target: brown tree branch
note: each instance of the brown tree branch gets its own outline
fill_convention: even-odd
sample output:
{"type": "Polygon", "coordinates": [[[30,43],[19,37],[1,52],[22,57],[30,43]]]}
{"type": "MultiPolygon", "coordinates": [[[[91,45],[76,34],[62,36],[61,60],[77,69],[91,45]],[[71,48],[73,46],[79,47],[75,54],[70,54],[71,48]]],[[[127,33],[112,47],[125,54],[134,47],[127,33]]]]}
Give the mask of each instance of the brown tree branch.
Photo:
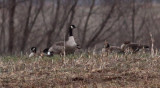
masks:
{"type": "Polygon", "coordinates": [[[86,44],[84,44],[86,40],[86,35],[88,23],[90,19],[91,14],[92,16],[92,11],[94,7],[95,3],[95,0],[92,0],[92,5],[91,3],[90,9],[85,22],[84,29],[82,35],[83,33],[82,39],[82,43],[81,43],[84,48],[84,46],[86,44]]]}

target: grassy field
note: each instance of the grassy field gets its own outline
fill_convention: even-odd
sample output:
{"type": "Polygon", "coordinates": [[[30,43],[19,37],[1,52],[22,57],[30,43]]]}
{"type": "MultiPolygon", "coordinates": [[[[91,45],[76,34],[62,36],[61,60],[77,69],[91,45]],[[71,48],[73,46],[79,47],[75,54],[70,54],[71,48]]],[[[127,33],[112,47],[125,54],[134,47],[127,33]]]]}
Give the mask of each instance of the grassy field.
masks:
{"type": "Polygon", "coordinates": [[[0,87],[9,88],[16,88],[20,87],[25,88],[53,88],[51,87],[60,88],[117,88],[122,87],[129,88],[133,87],[134,88],[138,88],[147,87],[156,88],[160,87],[160,56],[158,55],[152,56],[149,54],[136,53],[138,54],[121,55],[113,54],[107,54],[95,55],[89,54],[73,55],[69,55],[65,57],[58,56],[38,58],[39,57],[31,58],[21,57],[15,56],[11,56],[1,57],[0,62],[0,87]]]}

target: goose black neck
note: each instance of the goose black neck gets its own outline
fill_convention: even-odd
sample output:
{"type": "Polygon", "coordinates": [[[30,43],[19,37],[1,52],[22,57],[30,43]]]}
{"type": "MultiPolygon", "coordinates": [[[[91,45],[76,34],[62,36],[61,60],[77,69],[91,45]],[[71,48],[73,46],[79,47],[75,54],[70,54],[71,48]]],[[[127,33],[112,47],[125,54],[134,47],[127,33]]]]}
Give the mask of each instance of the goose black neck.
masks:
{"type": "Polygon", "coordinates": [[[105,48],[109,48],[110,46],[108,43],[105,47],[105,48]]]}
{"type": "Polygon", "coordinates": [[[73,29],[71,28],[69,28],[69,36],[73,36],[73,29]]]}
{"type": "Polygon", "coordinates": [[[37,50],[36,47],[32,47],[31,50],[33,53],[36,53],[37,50]]]}
{"type": "Polygon", "coordinates": [[[36,49],[32,51],[35,53],[38,51],[36,49]]]}

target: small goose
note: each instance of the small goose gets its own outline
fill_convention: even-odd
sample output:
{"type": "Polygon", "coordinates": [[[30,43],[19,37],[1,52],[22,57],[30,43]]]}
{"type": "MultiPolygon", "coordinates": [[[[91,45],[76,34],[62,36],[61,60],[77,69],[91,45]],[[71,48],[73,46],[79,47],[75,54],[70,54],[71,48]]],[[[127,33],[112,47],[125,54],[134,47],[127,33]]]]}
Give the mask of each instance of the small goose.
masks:
{"type": "Polygon", "coordinates": [[[63,54],[65,50],[66,55],[67,54],[74,53],[77,48],[79,48],[79,46],[76,42],[73,35],[73,29],[76,28],[75,25],[71,25],[69,28],[69,36],[67,41],[60,41],[55,43],[50,47],[48,51],[48,54],[49,56],[52,51],[54,54],[63,54]]]}
{"type": "Polygon", "coordinates": [[[116,46],[110,46],[110,44],[106,41],[105,40],[105,45],[103,49],[102,48],[103,53],[105,50],[105,52],[118,53],[124,53],[124,52],[120,47],[116,46]]]}
{"type": "Polygon", "coordinates": [[[41,56],[39,55],[41,54],[37,53],[37,48],[35,47],[31,47],[30,51],[31,49],[31,53],[29,54],[29,58],[37,56],[41,56]]]}
{"type": "Polygon", "coordinates": [[[132,51],[130,52],[135,53],[142,49],[148,49],[150,47],[148,45],[144,45],[135,43],[131,43],[130,41],[125,41],[121,46],[121,50],[122,48],[125,52],[127,50],[128,51],[132,51]]]}

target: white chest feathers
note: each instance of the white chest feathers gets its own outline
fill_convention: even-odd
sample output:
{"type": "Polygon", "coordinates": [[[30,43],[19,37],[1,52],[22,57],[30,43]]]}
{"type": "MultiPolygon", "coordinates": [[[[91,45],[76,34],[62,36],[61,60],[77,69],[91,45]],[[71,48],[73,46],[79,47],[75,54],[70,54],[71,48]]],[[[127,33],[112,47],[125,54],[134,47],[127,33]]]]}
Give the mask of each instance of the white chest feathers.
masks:
{"type": "Polygon", "coordinates": [[[72,36],[71,35],[66,43],[66,45],[70,47],[74,47],[78,45],[77,44],[75,41],[74,37],[72,36]]]}
{"type": "Polygon", "coordinates": [[[35,57],[35,53],[31,52],[33,53],[30,53],[29,58],[33,57],[34,55],[35,57]]]}

